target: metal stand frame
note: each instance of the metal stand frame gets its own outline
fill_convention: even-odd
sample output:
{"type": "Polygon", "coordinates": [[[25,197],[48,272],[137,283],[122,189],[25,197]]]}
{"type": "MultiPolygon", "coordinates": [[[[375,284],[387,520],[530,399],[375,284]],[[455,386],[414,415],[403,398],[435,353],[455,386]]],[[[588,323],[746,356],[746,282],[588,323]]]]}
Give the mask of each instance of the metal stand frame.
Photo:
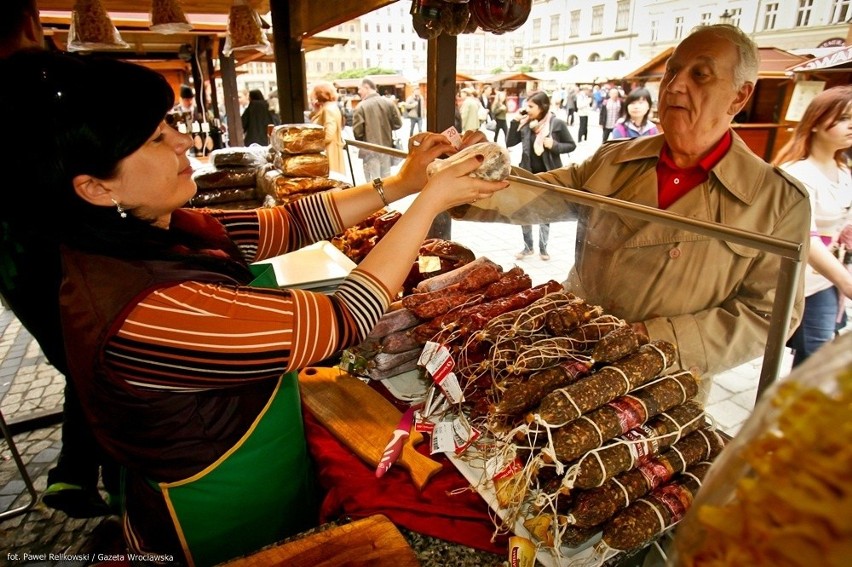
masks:
{"type": "Polygon", "coordinates": [[[28,503],[24,505],[4,511],[0,515],[0,521],[14,517],[27,512],[35,506],[38,501],[38,493],[33,484],[32,480],[20,455],[14,442],[13,437],[8,427],[1,411],[0,412],[0,428],[7,443],[10,451],[30,495],[30,499],[28,503]]]}

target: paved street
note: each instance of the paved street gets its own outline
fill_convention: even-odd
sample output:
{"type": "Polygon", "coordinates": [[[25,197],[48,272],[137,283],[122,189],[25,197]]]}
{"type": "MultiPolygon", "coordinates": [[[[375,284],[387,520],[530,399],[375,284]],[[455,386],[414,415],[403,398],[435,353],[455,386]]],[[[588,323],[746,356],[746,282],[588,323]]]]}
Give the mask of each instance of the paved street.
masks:
{"type": "MultiPolygon", "coordinates": [[[[10,312],[0,308],[0,407],[7,422],[34,412],[50,410],[61,406],[64,380],[45,360],[37,345],[10,312]]],[[[40,504],[28,513],[0,522],[0,552],[0,565],[22,565],[23,553],[83,553],[94,548],[104,552],[106,543],[115,539],[117,526],[113,520],[73,520],[40,504]],[[19,560],[12,560],[6,553],[19,553],[19,560]]],[[[514,256],[522,247],[521,230],[516,226],[483,223],[453,222],[451,238],[469,247],[479,256],[486,256],[507,268],[517,263],[539,284],[551,278],[562,282],[573,262],[574,223],[556,223],[552,225],[549,249],[551,261],[543,261],[536,254],[518,262],[514,256]]],[[[716,377],[707,409],[726,433],[735,434],[753,407],[761,360],[759,359],[716,377]]],[[[58,426],[50,426],[15,436],[15,441],[39,492],[45,488],[47,470],[54,464],[60,448],[60,430],[58,426]]],[[[0,447],[0,512],[24,504],[27,500],[25,488],[7,446],[4,442],[0,447]]],[[[600,141],[600,130],[590,118],[590,142],[583,142],[568,159],[582,159],[592,153],[600,141]]],[[[31,560],[28,564],[51,565],[56,563],[31,560]]],[[[512,151],[517,164],[519,148],[512,151]]],[[[783,374],[790,368],[787,359],[783,374]]],[[[62,565],[75,565],[79,563],[67,562],[62,565]]],[[[572,126],[572,134],[576,134],[576,126],[572,126]]],[[[407,132],[407,123],[402,130],[407,132]]]]}

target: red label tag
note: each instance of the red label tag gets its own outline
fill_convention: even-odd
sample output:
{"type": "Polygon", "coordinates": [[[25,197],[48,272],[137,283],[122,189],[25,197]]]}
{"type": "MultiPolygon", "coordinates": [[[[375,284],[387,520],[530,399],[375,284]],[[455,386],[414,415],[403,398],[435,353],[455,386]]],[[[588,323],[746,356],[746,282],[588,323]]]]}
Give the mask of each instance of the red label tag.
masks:
{"type": "Polygon", "coordinates": [[[624,433],[638,426],[644,422],[647,416],[644,407],[639,400],[631,396],[623,396],[608,403],[607,405],[615,410],[620,423],[621,432],[624,433]]]}
{"type": "Polygon", "coordinates": [[[682,519],[691,504],[693,497],[690,491],[682,485],[676,484],[671,484],[660,488],[654,495],[666,508],[669,512],[671,516],[671,525],[682,519]]]}
{"type": "Polygon", "coordinates": [[[638,464],[637,468],[644,477],[651,491],[670,479],[672,474],[668,467],[660,459],[649,459],[638,464]]]}
{"type": "Polygon", "coordinates": [[[517,457],[511,461],[501,470],[494,475],[492,480],[496,481],[515,476],[518,473],[524,468],[521,462],[517,457]]]}

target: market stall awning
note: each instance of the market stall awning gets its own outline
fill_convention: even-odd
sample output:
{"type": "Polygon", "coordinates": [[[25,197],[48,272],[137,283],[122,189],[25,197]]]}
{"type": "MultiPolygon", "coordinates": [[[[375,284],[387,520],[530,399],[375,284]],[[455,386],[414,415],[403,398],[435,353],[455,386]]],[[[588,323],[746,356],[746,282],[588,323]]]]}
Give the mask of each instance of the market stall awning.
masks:
{"type": "Polygon", "coordinates": [[[602,83],[612,80],[620,80],[642,65],[642,61],[625,59],[621,60],[614,60],[582,62],[568,70],[530,73],[537,80],[554,82],[560,84],[595,84],[602,83]]]}
{"type": "Polygon", "coordinates": [[[808,72],[832,70],[852,70],[852,46],[847,46],[838,48],[834,51],[826,55],[805,62],[794,66],[788,69],[793,72],[808,72]]]}
{"type": "Polygon", "coordinates": [[[482,75],[477,75],[473,76],[473,81],[483,83],[514,82],[520,82],[533,81],[538,80],[530,74],[520,72],[506,72],[501,73],[482,75]]]}
{"type": "Polygon", "coordinates": [[[398,74],[392,74],[388,75],[371,75],[364,77],[337,79],[332,82],[338,88],[351,88],[360,86],[363,79],[367,78],[373,81],[378,86],[390,86],[405,85],[409,83],[409,81],[405,76],[398,74]]]}

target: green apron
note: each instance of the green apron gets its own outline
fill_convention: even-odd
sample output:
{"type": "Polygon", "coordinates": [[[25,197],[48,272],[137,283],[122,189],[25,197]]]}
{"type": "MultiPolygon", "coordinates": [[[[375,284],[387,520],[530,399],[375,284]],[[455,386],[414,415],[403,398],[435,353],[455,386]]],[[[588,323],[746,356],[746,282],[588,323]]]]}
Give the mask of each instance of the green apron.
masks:
{"type": "Polygon", "coordinates": [[[157,484],[163,495],[190,565],[202,567],[245,555],[316,525],[316,501],[312,473],[305,440],[298,385],[298,374],[290,371],[281,378],[267,405],[241,440],[218,460],[196,475],[181,481],[157,484]]]}

